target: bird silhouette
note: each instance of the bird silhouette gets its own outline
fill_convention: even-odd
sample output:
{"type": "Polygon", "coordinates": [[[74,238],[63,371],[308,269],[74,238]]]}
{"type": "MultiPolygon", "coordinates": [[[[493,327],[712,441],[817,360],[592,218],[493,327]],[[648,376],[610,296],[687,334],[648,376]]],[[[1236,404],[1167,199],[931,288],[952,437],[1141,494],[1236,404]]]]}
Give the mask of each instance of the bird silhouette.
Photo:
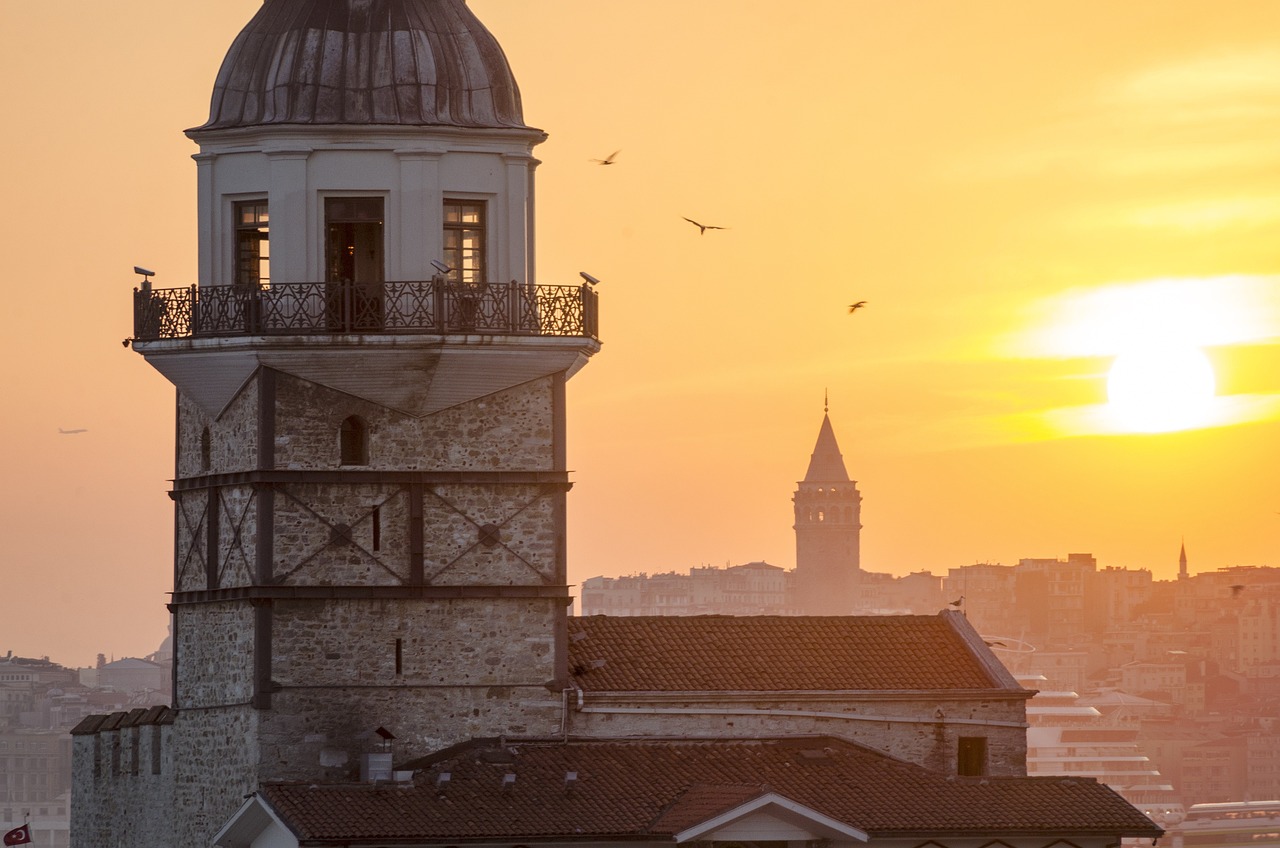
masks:
{"type": "Polygon", "coordinates": [[[591,159],[590,161],[600,165],[610,165],[615,164],[615,158],[622,150],[616,150],[604,159],[591,159]]]}
{"type": "Polygon", "coordinates": [[[702,224],[692,219],[682,216],[683,219],[698,227],[700,231],[700,235],[705,235],[706,230],[719,230],[728,229],[725,227],[702,224]]]}
{"type": "Polygon", "coordinates": [[[964,596],[962,595],[954,601],[949,602],[949,606],[958,607],[962,606],[964,600],[964,596]]]}
{"type": "Polygon", "coordinates": [[[853,313],[859,309],[865,307],[868,301],[862,300],[849,305],[849,313],[853,313]]]}
{"type": "Polygon", "coordinates": [[[1240,584],[1236,584],[1229,587],[1232,593],[1232,597],[1237,597],[1246,587],[1240,584]]]}
{"type": "Polygon", "coordinates": [[[984,644],[989,647],[997,646],[1004,647],[1007,645],[1001,641],[990,641],[984,640],[984,644]]]}

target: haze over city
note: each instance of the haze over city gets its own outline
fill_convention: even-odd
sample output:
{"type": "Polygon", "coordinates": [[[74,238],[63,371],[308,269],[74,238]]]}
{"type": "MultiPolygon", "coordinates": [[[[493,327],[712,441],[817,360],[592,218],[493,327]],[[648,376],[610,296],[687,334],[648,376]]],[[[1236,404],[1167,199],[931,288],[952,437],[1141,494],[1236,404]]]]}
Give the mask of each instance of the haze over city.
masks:
{"type": "MultiPolygon", "coordinates": [[[[1090,551],[1100,562],[1173,577],[1184,538],[1193,572],[1233,565],[1274,565],[1280,505],[1275,479],[1280,321],[1276,129],[1280,129],[1280,12],[1271,3],[809,3],[806,16],[777,17],[773,4],[720,0],[593,3],[470,0],[516,69],[528,122],[551,133],[538,150],[538,281],[574,283],[583,269],[600,279],[603,351],[569,385],[569,579],[762,560],[790,569],[796,554],[789,499],[815,441],[826,392],[847,467],[863,494],[862,568],[894,574],[1090,551]],[[1140,395],[1166,378],[1182,388],[1167,397],[1140,395]],[[684,219],[723,228],[702,233],[684,219]]],[[[157,287],[186,286],[196,279],[195,147],[181,132],[203,122],[217,65],[258,0],[179,5],[132,0],[106,5],[10,4],[1,55],[7,197],[1,220],[11,264],[7,391],[3,649],[85,666],[97,655],[146,655],[164,636],[172,567],[173,387],[130,350],[132,265],[154,268],[157,287]]]]}

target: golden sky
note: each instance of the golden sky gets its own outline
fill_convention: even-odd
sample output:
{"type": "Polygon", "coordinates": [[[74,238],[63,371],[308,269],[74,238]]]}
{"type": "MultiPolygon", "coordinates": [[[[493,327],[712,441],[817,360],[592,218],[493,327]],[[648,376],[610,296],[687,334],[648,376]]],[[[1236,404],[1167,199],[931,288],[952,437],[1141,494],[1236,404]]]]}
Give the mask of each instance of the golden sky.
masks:
{"type": "MultiPolygon", "coordinates": [[[[582,269],[601,279],[603,351],[570,383],[570,579],[752,561],[794,566],[790,497],[809,460],[827,392],[847,468],[863,493],[863,567],[895,573],[1092,551],[1101,565],[1148,569],[1170,578],[1184,537],[1193,571],[1276,562],[1280,506],[1280,5],[1272,2],[1017,0],[816,0],[792,6],[759,0],[471,0],[470,6],[502,42],[523,91],[526,121],[551,133],[539,152],[539,281],[573,283],[582,269]],[[1208,373],[1217,393],[1140,424],[1108,405],[1108,374],[1117,357],[1188,363],[1173,379],[1208,373]],[[700,236],[683,216],[728,228],[700,236]],[[620,149],[615,167],[590,163],[620,149]]],[[[165,633],[172,564],[173,388],[119,341],[130,335],[131,266],[154,267],[160,287],[195,281],[195,149],[181,131],[203,122],[220,59],[259,0],[4,3],[0,231],[9,265],[3,461],[0,649],[74,664],[153,651],[165,633]]],[[[1135,365],[1139,388],[1162,378],[1135,365]]]]}

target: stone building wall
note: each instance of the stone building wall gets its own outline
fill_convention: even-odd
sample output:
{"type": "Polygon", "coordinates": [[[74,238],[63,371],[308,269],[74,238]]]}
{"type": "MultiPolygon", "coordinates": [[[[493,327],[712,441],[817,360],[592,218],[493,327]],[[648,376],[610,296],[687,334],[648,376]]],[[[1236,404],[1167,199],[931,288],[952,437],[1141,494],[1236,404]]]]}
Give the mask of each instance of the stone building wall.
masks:
{"type": "Polygon", "coordinates": [[[352,415],[362,418],[369,428],[369,469],[403,471],[545,471],[554,470],[553,412],[549,399],[554,378],[545,377],[420,418],[382,406],[285,374],[279,374],[276,383],[277,413],[275,447],[276,468],[291,470],[328,470],[338,466],[338,434],[342,421],[352,415]]]}
{"type": "Polygon", "coordinates": [[[175,706],[181,711],[250,703],[254,689],[254,614],[250,605],[233,601],[186,606],[174,624],[174,648],[176,681],[175,706]]]}
{"type": "Polygon", "coordinates": [[[255,374],[236,395],[219,416],[210,416],[190,399],[179,393],[177,407],[176,476],[180,479],[211,473],[226,473],[255,468],[258,453],[259,375],[255,374]],[[205,467],[202,445],[202,432],[207,428],[209,432],[208,468],[205,467]]]}
{"type": "Polygon", "coordinates": [[[660,698],[620,694],[597,696],[586,694],[581,708],[570,711],[570,734],[579,737],[689,737],[700,738],[826,735],[843,738],[944,773],[956,774],[959,739],[966,736],[986,738],[988,775],[1026,776],[1025,703],[1015,698],[957,698],[941,692],[934,697],[924,695],[888,697],[873,693],[828,694],[804,698],[764,694],[753,696],[730,693],[701,697],[674,693],[660,698]]]}
{"type": "Polygon", "coordinates": [[[263,773],[283,777],[299,776],[274,765],[278,763],[341,779],[354,776],[359,754],[371,749],[376,727],[385,727],[397,737],[396,750],[423,753],[476,736],[553,735],[561,723],[561,693],[554,683],[557,674],[553,623],[559,599],[476,599],[443,600],[427,607],[415,601],[355,600],[325,602],[277,601],[273,608],[272,708],[262,712],[263,773]]]}
{"type": "Polygon", "coordinates": [[[73,758],[71,824],[73,844],[77,848],[104,846],[185,845],[189,843],[174,841],[173,823],[181,814],[175,803],[174,765],[180,755],[174,751],[174,712],[163,706],[150,709],[88,717],[72,731],[73,758]],[[122,832],[120,822],[129,822],[128,831],[122,832]]]}

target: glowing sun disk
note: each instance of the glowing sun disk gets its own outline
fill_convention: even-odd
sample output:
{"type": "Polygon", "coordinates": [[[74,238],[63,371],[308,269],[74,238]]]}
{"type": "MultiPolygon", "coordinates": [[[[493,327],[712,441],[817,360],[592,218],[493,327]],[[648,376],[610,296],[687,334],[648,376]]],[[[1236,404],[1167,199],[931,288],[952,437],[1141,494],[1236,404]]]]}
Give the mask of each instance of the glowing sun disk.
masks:
{"type": "Polygon", "coordinates": [[[1150,345],[1130,350],[1117,356],[1110,369],[1107,383],[1110,414],[1119,429],[1134,432],[1166,432],[1197,427],[1208,423],[1216,391],[1215,375],[1210,361],[1201,349],[1189,344],[1166,343],[1150,345]]]}

